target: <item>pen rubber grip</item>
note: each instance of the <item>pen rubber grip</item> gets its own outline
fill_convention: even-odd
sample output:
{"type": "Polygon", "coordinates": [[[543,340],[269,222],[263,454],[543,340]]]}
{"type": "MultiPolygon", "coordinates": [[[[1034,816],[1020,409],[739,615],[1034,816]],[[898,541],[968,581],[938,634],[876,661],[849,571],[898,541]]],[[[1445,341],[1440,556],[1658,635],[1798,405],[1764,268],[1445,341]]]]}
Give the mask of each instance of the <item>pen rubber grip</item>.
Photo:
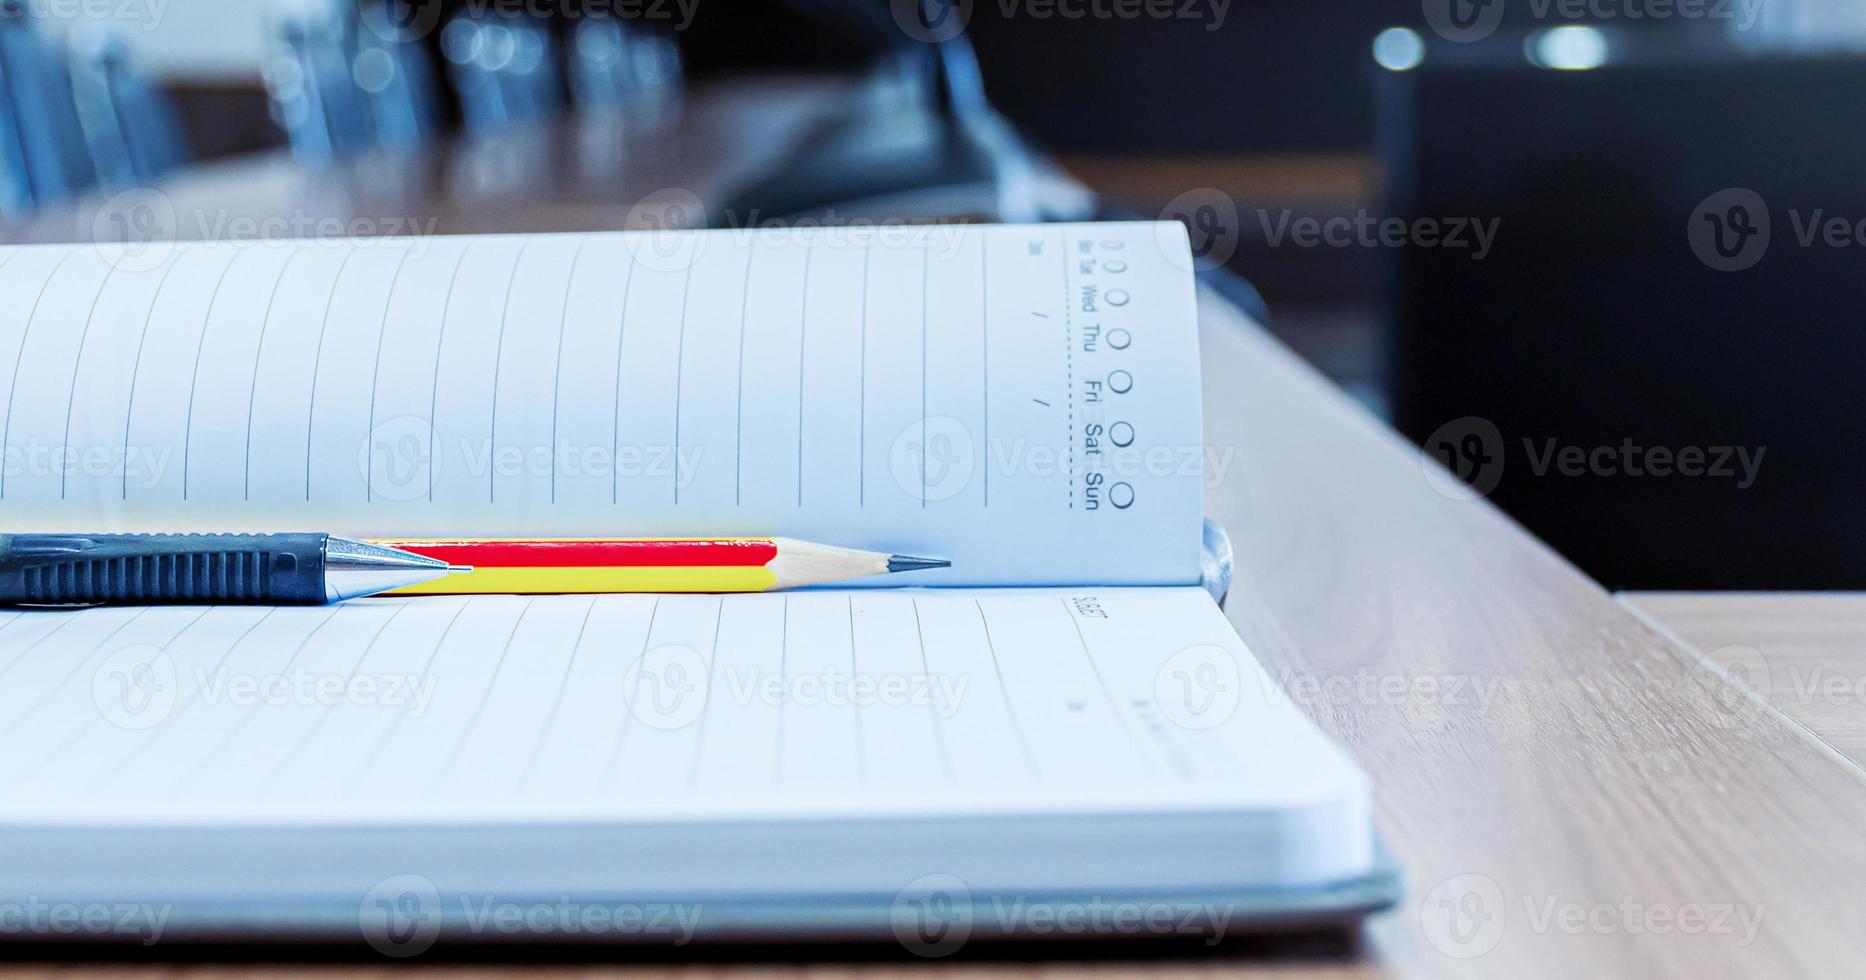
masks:
{"type": "Polygon", "coordinates": [[[324,578],[326,534],[159,534],[137,535],[21,534],[0,536],[0,602],[41,605],[120,603],[151,604],[243,603],[320,604],[326,601],[324,578]]]}

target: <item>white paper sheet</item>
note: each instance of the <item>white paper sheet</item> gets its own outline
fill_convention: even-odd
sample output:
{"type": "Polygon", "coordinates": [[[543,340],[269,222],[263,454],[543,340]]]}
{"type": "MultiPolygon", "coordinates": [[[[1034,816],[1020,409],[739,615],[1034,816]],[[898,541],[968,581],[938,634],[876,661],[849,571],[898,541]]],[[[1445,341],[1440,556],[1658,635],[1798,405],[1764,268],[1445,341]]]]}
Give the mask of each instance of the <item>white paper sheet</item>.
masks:
{"type": "Polygon", "coordinates": [[[360,536],[773,534],[952,559],[952,570],[918,577],[920,584],[1182,584],[1196,581],[1204,465],[1191,264],[1178,226],[1135,223],[821,231],[516,236],[177,245],[134,255],[106,245],[0,248],[0,330],[0,501],[10,530],[322,530],[360,536]]]}
{"type": "Polygon", "coordinates": [[[702,818],[1069,806],[1158,809],[1234,803],[1336,783],[1346,765],[1259,670],[1204,592],[1177,588],[1069,590],[856,590],[744,596],[450,597],[367,600],[330,608],[172,607],[10,612],[0,622],[0,767],[0,819],[368,822],[431,819],[702,818]]]}

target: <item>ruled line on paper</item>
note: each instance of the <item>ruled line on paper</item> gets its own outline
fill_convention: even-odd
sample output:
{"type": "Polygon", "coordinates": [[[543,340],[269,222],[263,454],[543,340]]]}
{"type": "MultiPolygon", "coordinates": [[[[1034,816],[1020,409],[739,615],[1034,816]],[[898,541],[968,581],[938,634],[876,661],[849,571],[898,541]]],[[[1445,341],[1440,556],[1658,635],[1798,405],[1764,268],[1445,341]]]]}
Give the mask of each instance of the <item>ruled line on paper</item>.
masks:
{"type": "MultiPolygon", "coordinates": [[[[502,310],[495,348],[495,353],[491,381],[488,450],[493,453],[498,453],[497,427],[499,390],[505,338],[509,323],[512,297],[515,290],[515,283],[524,258],[534,240],[526,236],[513,260],[501,306],[502,310]]],[[[496,503],[497,467],[488,466],[488,503],[496,503]]]]}
{"type": "MultiPolygon", "coordinates": [[[[139,740],[119,758],[117,765],[106,772],[105,781],[114,781],[166,733],[176,730],[179,719],[194,705],[199,702],[201,690],[198,686],[188,692],[187,696],[179,701],[167,720],[167,724],[151,729],[145,738],[139,740]]],[[[272,607],[266,611],[235,638],[222,653],[207,676],[221,671],[236,650],[263,624],[283,607],[272,607]]]]}
{"type": "Polygon", "coordinates": [[[982,607],[982,601],[975,598],[973,603],[977,611],[997,680],[1001,699],[1011,726],[1017,737],[1028,770],[1033,778],[1041,776],[1035,755],[1031,748],[1023,725],[1011,700],[1009,688],[1005,681],[1000,660],[992,636],[988,617],[982,607]]]}
{"type": "MultiPolygon", "coordinates": [[[[67,626],[79,621],[77,612],[51,612],[45,609],[45,612],[34,612],[32,618],[39,616],[63,616],[63,622],[47,630],[45,634],[22,647],[5,666],[0,666],[0,678],[6,677],[6,672],[26,659],[26,653],[31,653],[67,626]]],[[[18,612],[4,625],[0,625],[0,634],[29,617],[25,612],[18,612]]]]}
{"type": "MultiPolygon", "coordinates": [[[[460,273],[467,258],[478,243],[470,242],[462,251],[456,262],[451,274],[447,294],[443,302],[441,320],[435,348],[434,366],[430,392],[430,408],[427,419],[428,441],[426,456],[427,468],[427,500],[432,503],[434,497],[435,445],[438,429],[438,391],[447,330],[460,273]]],[[[373,475],[373,451],[371,469],[373,475]]]]}
{"type": "Polygon", "coordinates": [[[611,474],[612,478],[612,505],[619,503],[619,479],[620,467],[614,464],[620,453],[622,371],[624,360],[624,352],[634,272],[636,267],[636,253],[628,249],[629,260],[622,291],[621,315],[617,330],[613,404],[611,416],[612,432],[611,474]]]}
{"type": "MultiPolygon", "coordinates": [[[[50,702],[107,644],[125,629],[154,608],[145,606],[138,609],[97,642],[93,649],[74,662],[70,670],[55,683],[47,686],[42,696],[10,719],[8,723],[0,727],[0,740],[3,740],[28,719],[50,702]]],[[[56,628],[41,639],[40,643],[57,632],[56,628]]],[[[82,618],[80,614],[71,614],[74,620],[82,618]]]]}
{"type": "MultiPolygon", "coordinates": [[[[183,256],[180,252],[171,258],[159,280],[144,318],[132,363],[125,409],[121,458],[125,460],[121,481],[120,499],[127,500],[128,481],[130,468],[127,464],[130,448],[130,440],[141,362],[154,312],[158,308],[162,293],[175,269],[180,266],[183,256]]],[[[230,267],[237,253],[224,265],[220,278],[224,281],[226,268],[230,267]]],[[[219,287],[218,280],[213,293],[217,295],[219,287]]],[[[214,300],[210,299],[209,310],[214,300]]]]}
{"type": "MultiPolygon", "coordinates": [[[[776,705],[776,725],[774,744],[773,785],[782,784],[784,766],[787,698],[779,698],[776,705]]],[[[779,677],[781,690],[788,690],[789,681],[788,668],[790,595],[783,595],[780,634],[779,677]]]]}
{"type": "MultiPolygon", "coordinates": [[[[283,756],[272,771],[271,785],[276,785],[293,763],[312,743],[336,707],[331,703],[319,706],[316,719],[311,726],[283,756]]],[[[359,670],[390,625],[412,605],[409,601],[402,601],[376,628],[344,675],[344,689],[349,690],[359,670]]]]}
{"type": "Polygon", "coordinates": [[[575,637],[557,689],[526,763],[518,772],[518,785],[521,789],[536,773],[536,766],[557,722],[593,611],[599,601],[598,597],[592,597],[586,608],[575,637]]]}
{"type": "Polygon", "coordinates": [[[553,463],[550,476],[549,501],[554,504],[557,498],[557,475],[559,467],[557,457],[559,424],[561,400],[561,380],[563,361],[563,351],[571,299],[574,295],[575,275],[589,239],[581,239],[571,261],[569,273],[566,280],[563,303],[560,312],[553,384],[551,427],[551,442],[553,463]]]}
{"type": "MultiPolygon", "coordinates": [[[[80,250],[74,246],[54,266],[40,287],[28,314],[16,354],[8,396],[4,423],[0,423],[0,454],[11,450],[10,428],[14,415],[14,400],[16,396],[20,372],[23,365],[23,356],[42,302],[50,285],[57,274],[80,250]]],[[[4,499],[6,491],[6,472],[8,467],[0,466],[0,499],[4,499]]]]}
{"type": "MultiPolygon", "coordinates": [[[[622,714],[622,723],[609,756],[603,768],[603,785],[607,787],[613,785],[621,762],[627,738],[635,712],[625,704],[622,714]]],[[[649,619],[643,638],[642,646],[635,664],[635,685],[624,690],[640,691],[640,678],[647,654],[652,646],[653,631],[661,597],[653,596],[649,619]]]]}
{"type": "Polygon", "coordinates": [[[869,315],[869,295],[870,267],[873,245],[869,244],[863,248],[863,268],[861,288],[861,322],[858,363],[858,400],[859,404],[858,435],[858,507],[865,507],[866,443],[866,374],[869,315]]]}
{"type": "Polygon", "coordinates": [[[677,328],[676,361],[674,376],[674,396],[673,457],[675,461],[672,470],[673,503],[677,507],[680,502],[680,490],[681,470],[679,463],[681,447],[681,399],[683,387],[684,353],[688,315],[690,308],[694,266],[697,262],[697,258],[690,258],[686,265],[682,294],[682,305],[677,328]]]}
{"type": "Polygon", "coordinates": [[[924,510],[927,505],[928,486],[927,479],[929,444],[927,433],[928,399],[927,362],[930,249],[922,249],[922,271],[920,352],[921,356],[920,399],[921,414],[919,431],[920,451],[920,480],[921,484],[920,507],[924,510]]]}
{"type": "MultiPolygon", "coordinates": [[[[858,785],[865,786],[867,782],[867,771],[864,732],[861,719],[862,705],[861,700],[852,700],[852,722],[857,780],[858,785]]],[[[861,678],[858,660],[858,647],[853,606],[853,595],[846,596],[849,643],[849,662],[851,678],[861,678]]]]}
{"type": "MultiPolygon", "coordinates": [[[[0,678],[4,678],[7,673],[16,665],[24,660],[26,655],[60,631],[78,620],[78,615],[67,615],[60,624],[31,642],[16,653],[13,659],[7,662],[4,666],[0,666],[0,678]]],[[[26,617],[22,616],[10,622],[0,629],[9,627],[26,617]]],[[[36,615],[55,615],[50,613],[41,613],[36,615]]]]}
{"type": "Polygon", "coordinates": [[[467,728],[456,737],[453,751],[446,762],[436,771],[430,785],[436,791],[442,786],[462,757],[473,733],[477,731],[487,706],[498,687],[498,681],[508,661],[511,649],[526,617],[531,611],[536,601],[536,597],[529,597],[525,602],[514,621],[512,629],[503,643],[498,657],[478,704],[469,718],[467,728]]]}
{"type": "MultiPolygon", "coordinates": [[[[2,272],[25,250],[19,249],[10,249],[4,258],[0,258],[0,272],[2,272]]],[[[5,444],[0,441],[0,452],[4,452],[5,448],[5,444]]],[[[18,365],[17,360],[14,368],[17,375],[18,365]]],[[[0,482],[3,482],[3,476],[0,476],[0,482]]],[[[23,340],[22,342],[22,356],[23,354],[23,340]]]]}
{"type": "Polygon", "coordinates": [[[200,367],[213,314],[218,302],[222,287],[232,267],[243,256],[250,253],[250,249],[238,249],[223,269],[213,291],[198,334],[184,423],[183,442],[182,497],[184,501],[189,500],[192,423],[195,402],[199,384],[200,367]]]}
{"type": "Polygon", "coordinates": [[[989,253],[990,229],[980,232],[981,346],[981,386],[983,467],[983,506],[988,508],[990,504],[990,478],[992,453],[990,434],[990,424],[991,420],[989,390],[990,380],[989,253]]]}
{"type": "MultiPolygon", "coordinates": [[[[215,747],[202,754],[197,760],[196,766],[177,781],[182,784],[190,784],[210,768],[212,763],[234,743],[242,732],[262,713],[260,704],[246,707],[215,747]]],[[[291,654],[277,670],[281,674],[288,672],[316,636],[339,616],[345,607],[338,605],[297,643],[291,654]]]]}
{"type": "MultiPolygon", "coordinates": [[[[1112,713],[1126,738],[1140,756],[1151,766],[1154,760],[1152,754],[1148,752],[1111,690],[1082,630],[1081,622],[1069,600],[1064,597],[1058,597],[1058,601],[1074,629],[1079,647],[1112,713]]],[[[1169,752],[1169,757],[1178,775],[1188,778],[1191,774],[1190,767],[1177,752],[1169,752]]]]}
{"type": "MultiPolygon", "coordinates": [[[[394,735],[408,715],[404,712],[394,714],[390,723],[379,737],[373,750],[365,756],[366,761],[359,767],[349,784],[342,790],[346,796],[354,793],[356,789],[386,754],[386,750],[394,735]]],[[[425,681],[458,622],[475,600],[469,597],[460,602],[453,615],[441,631],[429,653],[417,678],[417,683],[425,681]]]]}
{"type": "MultiPolygon", "coordinates": [[[[243,499],[250,501],[251,454],[254,413],[260,368],[266,338],[268,334],[273,308],[282,285],[293,264],[305,251],[301,248],[295,248],[283,265],[273,286],[261,321],[260,332],[254,355],[247,414],[245,449],[245,469],[243,499]]],[[[350,259],[346,255],[345,264],[350,259]]]]}
{"type": "MultiPolygon", "coordinates": [[[[315,409],[323,349],[330,318],[330,312],[342,273],[341,267],[332,288],[332,298],[327,304],[314,355],[308,400],[305,448],[305,471],[304,498],[308,503],[311,499],[312,473],[312,449],[316,415],[315,409]]],[[[378,342],[380,347],[380,337],[386,330],[388,313],[395,289],[412,248],[404,248],[392,274],[383,305],[383,310],[378,329],[378,342]]]]}
{"type": "MultiPolygon", "coordinates": [[[[36,775],[79,741],[85,734],[93,729],[88,723],[79,725],[44,752],[12,778],[22,783],[36,775]]],[[[159,649],[166,652],[183,634],[194,628],[194,624],[202,621],[216,607],[205,607],[161,644],[159,649]]]]}
{"type": "Polygon", "coordinates": [[[726,596],[718,596],[713,635],[707,661],[707,672],[702,689],[702,702],[696,722],[694,742],[694,753],[688,768],[688,789],[690,793],[696,788],[701,770],[700,765],[704,754],[706,725],[712,704],[711,693],[716,667],[726,596]]]}
{"type": "Polygon", "coordinates": [[[751,275],[757,248],[757,238],[749,239],[746,251],[746,262],[742,279],[742,293],[738,342],[736,413],[734,506],[739,506],[742,501],[743,426],[744,376],[744,362],[747,321],[749,310],[751,275]]]}
{"type": "MultiPolygon", "coordinates": [[[[936,744],[941,758],[943,773],[949,781],[955,774],[946,739],[937,699],[930,699],[929,704],[929,716],[936,744]]],[[[910,597],[910,603],[914,616],[918,649],[924,676],[934,677],[926,647],[924,630],[918,597],[910,597]]]]}
{"type": "MultiPolygon", "coordinates": [[[[70,434],[78,380],[90,331],[95,320],[96,311],[109,284],[119,270],[121,262],[121,254],[117,261],[113,262],[93,297],[80,334],[69,383],[63,440],[61,446],[71,448],[70,434]]],[[[60,467],[60,500],[66,499],[69,467],[60,467]]],[[[127,462],[124,467],[127,473],[127,462]]]]}
{"type": "MultiPolygon", "coordinates": [[[[370,394],[367,419],[366,439],[374,443],[376,404],[380,375],[382,353],[389,327],[389,316],[397,287],[407,259],[413,251],[412,245],[405,251],[393,277],[383,305],[383,312],[377,333],[370,385],[370,394]]],[[[373,501],[373,482],[375,447],[369,444],[365,449],[368,454],[365,464],[366,501],[373,501]]],[[[307,471],[310,467],[309,436],[307,442],[307,471]]],[[[307,480],[307,500],[310,498],[307,480]]]]}
{"type": "Polygon", "coordinates": [[[804,247],[804,266],[802,276],[798,365],[798,425],[796,455],[796,502],[798,507],[803,507],[804,452],[805,432],[805,360],[807,339],[810,277],[815,248],[807,243],[804,247]]]}

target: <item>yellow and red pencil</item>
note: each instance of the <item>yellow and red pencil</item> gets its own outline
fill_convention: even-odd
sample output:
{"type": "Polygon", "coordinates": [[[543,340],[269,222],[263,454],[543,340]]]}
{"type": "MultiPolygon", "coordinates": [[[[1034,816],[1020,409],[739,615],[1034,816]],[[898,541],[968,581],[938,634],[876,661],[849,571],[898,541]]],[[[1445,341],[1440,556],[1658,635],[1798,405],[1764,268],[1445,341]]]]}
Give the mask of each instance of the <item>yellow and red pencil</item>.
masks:
{"type": "Polygon", "coordinates": [[[398,590],[395,594],[725,593],[756,592],[836,582],[866,576],[947,567],[949,561],[864,551],[774,537],[653,539],[601,538],[511,539],[414,539],[377,542],[459,566],[471,566],[473,571],[398,590]]]}

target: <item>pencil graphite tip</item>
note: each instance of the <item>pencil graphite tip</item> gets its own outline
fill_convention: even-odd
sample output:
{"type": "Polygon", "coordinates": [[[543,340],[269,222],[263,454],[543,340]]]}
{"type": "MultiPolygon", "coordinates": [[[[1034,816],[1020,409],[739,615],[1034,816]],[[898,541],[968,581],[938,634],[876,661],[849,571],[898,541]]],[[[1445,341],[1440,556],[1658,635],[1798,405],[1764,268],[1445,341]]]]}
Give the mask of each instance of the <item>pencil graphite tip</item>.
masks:
{"type": "Polygon", "coordinates": [[[474,572],[474,566],[470,565],[465,565],[451,564],[446,567],[449,574],[464,574],[474,572]]]}
{"type": "Polygon", "coordinates": [[[890,574],[894,573],[950,567],[952,563],[948,560],[943,559],[897,555],[891,555],[888,561],[887,570],[890,574]]]}

